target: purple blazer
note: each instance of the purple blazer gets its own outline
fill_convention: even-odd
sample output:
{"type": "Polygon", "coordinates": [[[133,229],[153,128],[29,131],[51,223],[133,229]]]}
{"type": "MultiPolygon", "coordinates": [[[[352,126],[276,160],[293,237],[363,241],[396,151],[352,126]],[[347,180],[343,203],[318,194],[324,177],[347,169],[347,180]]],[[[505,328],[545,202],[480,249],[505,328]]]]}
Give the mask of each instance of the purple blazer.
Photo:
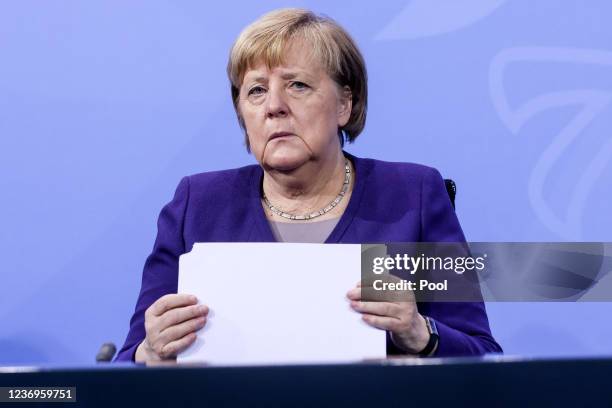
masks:
{"type": "MultiPolygon", "coordinates": [[[[178,186],[173,200],[162,209],[158,222],[158,232],[154,247],[144,266],[141,288],[125,343],[116,357],[116,361],[133,361],[136,348],[145,337],[144,313],[153,302],[165,294],[177,292],[179,255],[190,251],[195,242],[275,242],[274,238],[260,201],[263,172],[259,165],[251,165],[242,168],[197,174],[183,178],[178,186]]],[[[359,158],[345,153],[355,166],[355,186],[347,208],[325,243],[432,242],[447,242],[466,241],[451,204],[442,178],[436,169],[409,163],[395,163],[359,158]]],[[[440,338],[435,356],[480,355],[489,352],[502,352],[501,348],[491,335],[484,302],[463,302],[447,303],[418,303],[420,313],[436,320],[440,338]]],[[[387,333],[387,353],[399,354],[387,333]]]]}

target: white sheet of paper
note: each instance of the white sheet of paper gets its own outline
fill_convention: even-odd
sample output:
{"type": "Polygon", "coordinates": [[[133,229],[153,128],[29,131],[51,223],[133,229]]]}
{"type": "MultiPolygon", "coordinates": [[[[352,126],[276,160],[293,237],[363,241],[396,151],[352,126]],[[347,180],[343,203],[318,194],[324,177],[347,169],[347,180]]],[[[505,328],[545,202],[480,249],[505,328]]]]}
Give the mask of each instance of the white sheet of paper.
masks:
{"type": "Polygon", "coordinates": [[[346,294],[361,278],[361,247],[357,244],[240,243],[196,243],[191,252],[180,256],[178,292],[193,294],[211,309],[206,326],[198,332],[196,342],[177,357],[179,362],[204,362],[217,365],[274,364],[343,362],[386,357],[385,332],[368,326],[361,319],[361,315],[350,309],[346,294]]]}

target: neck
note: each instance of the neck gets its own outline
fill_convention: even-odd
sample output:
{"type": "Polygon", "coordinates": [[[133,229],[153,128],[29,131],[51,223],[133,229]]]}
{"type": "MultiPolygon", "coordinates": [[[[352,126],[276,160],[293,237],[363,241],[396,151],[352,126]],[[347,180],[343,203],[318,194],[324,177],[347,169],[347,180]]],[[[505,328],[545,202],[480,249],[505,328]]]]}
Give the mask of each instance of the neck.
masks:
{"type": "Polygon", "coordinates": [[[264,171],[263,188],[268,199],[276,206],[289,213],[306,213],[319,210],[337,197],[343,185],[345,176],[345,159],[342,151],[338,149],[338,154],[318,160],[309,161],[299,168],[287,173],[272,171],[264,171]]]}

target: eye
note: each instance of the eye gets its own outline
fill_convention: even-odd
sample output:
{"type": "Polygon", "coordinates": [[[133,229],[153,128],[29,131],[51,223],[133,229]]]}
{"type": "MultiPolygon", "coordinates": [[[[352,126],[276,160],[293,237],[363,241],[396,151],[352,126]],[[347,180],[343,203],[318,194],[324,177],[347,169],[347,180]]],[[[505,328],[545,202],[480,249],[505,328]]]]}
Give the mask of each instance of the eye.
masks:
{"type": "Polygon", "coordinates": [[[255,95],[255,96],[263,94],[265,91],[265,89],[261,86],[254,86],[248,90],[248,96],[255,95]]]}
{"type": "Polygon", "coordinates": [[[299,90],[304,90],[310,87],[306,84],[302,82],[298,81],[294,81],[289,85],[293,88],[299,90]]]}

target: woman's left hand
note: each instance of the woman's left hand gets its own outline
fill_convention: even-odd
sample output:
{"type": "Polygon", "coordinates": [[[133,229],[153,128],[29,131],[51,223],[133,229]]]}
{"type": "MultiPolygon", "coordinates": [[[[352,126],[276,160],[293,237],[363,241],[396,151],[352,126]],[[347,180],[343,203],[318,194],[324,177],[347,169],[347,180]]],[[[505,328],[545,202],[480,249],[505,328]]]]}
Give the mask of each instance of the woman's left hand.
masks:
{"type": "Polygon", "coordinates": [[[362,291],[361,283],[358,283],[356,287],[347,292],[347,297],[350,301],[350,305],[352,309],[362,314],[362,319],[370,326],[383,330],[389,331],[394,344],[409,354],[417,354],[426,347],[430,337],[425,320],[418,312],[416,303],[413,292],[408,291],[407,299],[400,302],[366,301],[362,301],[362,291]]]}

